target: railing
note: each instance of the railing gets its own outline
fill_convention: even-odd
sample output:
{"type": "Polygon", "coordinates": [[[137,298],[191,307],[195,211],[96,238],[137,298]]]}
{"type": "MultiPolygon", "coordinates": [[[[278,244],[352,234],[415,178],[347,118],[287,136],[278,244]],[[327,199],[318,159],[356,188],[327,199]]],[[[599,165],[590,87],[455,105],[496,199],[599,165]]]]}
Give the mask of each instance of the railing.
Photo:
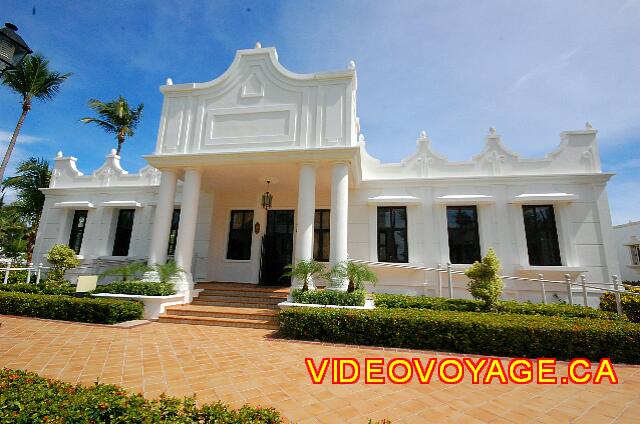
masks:
{"type": "Polygon", "coordinates": [[[28,266],[24,267],[15,267],[7,266],[3,268],[0,268],[0,275],[4,275],[2,279],[3,284],[7,284],[8,282],[10,272],[15,271],[27,271],[26,283],[30,284],[33,278],[35,278],[35,284],[39,284],[42,276],[42,271],[50,268],[51,267],[46,267],[41,263],[36,266],[31,262],[28,266]]]}
{"type": "MultiPolygon", "coordinates": [[[[570,305],[574,305],[572,287],[579,287],[582,293],[584,306],[588,306],[588,289],[614,293],[618,315],[623,315],[621,297],[621,293],[640,296],[640,293],[626,291],[620,283],[617,275],[612,275],[612,283],[613,289],[602,287],[608,283],[593,282],[592,284],[601,284],[601,286],[588,285],[584,273],[580,277],[580,282],[573,282],[569,274],[565,274],[565,281],[550,280],[544,279],[543,274],[538,274],[538,278],[534,279],[523,277],[508,276],[504,275],[499,277],[505,280],[529,282],[537,284],[541,295],[542,303],[547,304],[546,284],[560,284],[566,287],[567,298],[570,305]]],[[[440,263],[435,267],[428,267],[397,263],[390,263],[351,259],[352,262],[358,263],[380,268],[394,268],[410,270],[417,270],[436,273],[437,288],[436,295],[442,298],[442,274],[446,274],[449,299],[454,297],[453,275],[465,275],[464,271],[453,270],[451,264],[447,264],[445,269],[440,263]]]]}

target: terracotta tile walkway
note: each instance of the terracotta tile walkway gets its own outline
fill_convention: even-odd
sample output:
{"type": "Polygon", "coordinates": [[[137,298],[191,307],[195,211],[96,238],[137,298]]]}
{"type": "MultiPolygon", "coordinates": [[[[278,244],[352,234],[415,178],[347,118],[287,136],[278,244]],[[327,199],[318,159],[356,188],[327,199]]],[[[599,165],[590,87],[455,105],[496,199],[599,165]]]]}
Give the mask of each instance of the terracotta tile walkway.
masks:
{"type": "Polygon", "coordinates": [[[396,356],[422,357],[445,356],[441,353],[423,352],[402,353],[376,349],[281,341],[269,338],[270,331],[263,330],[155,323],[133,328],[113,328],[52,321],[0,316],[0,366],[31,370],[48,377],[89,384],[98,379],[102,382],[119,384],[132,391],[144,392],[148,396],[156,396],[163,392],[177,396],[196,394],[198,400],[207,402],[219,399],[237,406],[245,403],[273,406],[292,422],[365,423],[370,419],[390,418],[395,423],[453,422],[458,423],[520,423],[530,422],[553,423],[573,422],[580,423],[640,423],[640,367],[618,365],[616,369],[622,384],[540,386],[536,385],[473,385],[468,382],[457,385],[446,385],[434,379],[430,385],[366,385],[362,382],[352,385],[311,384],[303,362],[306,356],[318,360],[324,356],[359,358],[381,356],[388,358],[396,356]]]}

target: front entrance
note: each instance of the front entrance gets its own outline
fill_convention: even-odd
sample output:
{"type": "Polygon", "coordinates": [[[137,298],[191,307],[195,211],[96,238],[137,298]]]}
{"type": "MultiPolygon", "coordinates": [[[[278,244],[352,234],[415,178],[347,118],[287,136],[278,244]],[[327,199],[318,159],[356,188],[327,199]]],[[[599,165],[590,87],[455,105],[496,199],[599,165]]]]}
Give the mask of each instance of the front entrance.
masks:
{"type": "Polygon", "coordinates": [[[283,276],[284,271],[284,267],[292,263],[294,224],[294,210],[269,210],[267,213],[267,225],[266,232],[262,239],[262,245],[260,275],[260,283],[266,285],[290,285],[291,281],[290,277],[283,276]]]}

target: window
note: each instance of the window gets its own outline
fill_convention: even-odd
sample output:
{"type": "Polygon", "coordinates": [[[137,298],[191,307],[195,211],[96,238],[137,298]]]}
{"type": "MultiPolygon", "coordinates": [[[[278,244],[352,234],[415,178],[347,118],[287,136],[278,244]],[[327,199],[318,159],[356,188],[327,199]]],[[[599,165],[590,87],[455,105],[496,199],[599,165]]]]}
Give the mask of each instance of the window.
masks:
{"type": "Polygon", "coordinates": [[[227,259],[240,260],[249,260],[251,256],[251,251],[253,223],[253,210],[235,210],[231,212],[230,228],[228,240],[227,259]]]}
{"type": "Polygon", "coordinates": [[[330,240],[330,210],[316,210],[314,220],[314,236],[313,257],[316,261],[327,262],[329,261],[330,240]]]}
{"type": "Polygon", "coordinates": [[[530,265],[539,266],[561,266],[561,261],[554,209],[553,205],[523,205],[523,212],[527,244],[530,265]]]}
{"type": "Polygon", "coordinates": [[[479,237],[477,210],[476,206],[447,206],[447,219],[450,262],[456,264],[470,264],[481,259],[481,253],[479,237]]]}
{"type": "Polygon", "coordinates": [[[378,260],[384,262],[408,263],[407,224],[406,207],[378,207],[377,214],[378,238],[377,242],[378,248],[378,260]]]}
{"type": "Polygon", "coordinates": [[[169,237],[167,255],[174,255],[177,241],[177,237],[179,224],[180,213],[180,209],[174,209],[173,212],[170,230],[169,237]]]}
{"type": "Polygon", "coordinates": [[[633,265],[640,265],[640,243],[635,245],[628,246],[630,247],[631,256],[631,260],[633,265]]]}
{"type": "Polygon", "coordinates": [[[87,210],[75,210],[70,235],[68,246],[74,250],[77,256],[80,253],[84,232],[86,225],[87,214],[87,210]]]}
{"type": "Polygon", "coordinates": [[[126,256],[128,255],[133,226],[135,211],[134,209],[122,209],[119,210],[117,223],[112,254],[114,256],[126,256]]]}

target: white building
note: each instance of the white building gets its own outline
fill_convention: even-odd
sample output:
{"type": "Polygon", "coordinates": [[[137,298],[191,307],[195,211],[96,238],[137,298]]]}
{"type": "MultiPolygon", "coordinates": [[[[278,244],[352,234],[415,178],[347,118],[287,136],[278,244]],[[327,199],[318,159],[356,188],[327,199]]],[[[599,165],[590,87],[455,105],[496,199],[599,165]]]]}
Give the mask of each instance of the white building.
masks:
{"type": "Polygon", "coordinates": [[[620,265],[621,281],[640,281],[640,221],[630,221],[629,223],[615,226],[613,228],[613,234],[616,245],[617,252],[620,265]]]}
{"type": "MultiPolygon", "coordinates": [[[[197,281],[213,281],[281,283],[282,266],[296,260],[314,258],[334,264],[350,258],[425,266],[453,263],[454,269],[463,269],[493,247],[502,263],[504,274],[562,280],[567,273],[574,279],[585,273],[589,282],[607,282],[619,269],[613,242],[606,184],[612,174],[602,173],[595,131],[588,123],[585,129],[562,132],[559,148],[542,158],[526,159],[507,149],[494,129],[490,130],[479,153],[467,162],[451,162],[436,151],[426,133],[419,134],[415,153],[399,163],[383,163],[367,153],[356,112],[357,77],[353,61],[345,71],[296,75],[279,64],[275,48],[258,48],[238,51],[228,71],[211,82],[173,85],[170,80],[159,89],[165,95],[155,152],[145,158],[149,165],[133,175],[121,169],[118,156],[108,155],[103,166],[86,176],[77,169],[76,158],[58,155],[38,233],[34,259],[43,258],[54,243],[71,243],[85,264],[96,267],[82,272],[95,272],[103,260],[138,258],[161,264],[170,253],[185,270],[183,291],[197,281]],[[273,205],[268,211],[261,206],[264,191],[272,193],[273,205]]],[[[380,281],[375,291],[423,294],[436,294],[435,274],[417,270],[378,268],[380,281]]],[[[505,296],[540,301],[537,284],[507,281],[505,296]]],[[[455,279],[457,297],[464,294],[465,280],[455,279]]]]}

